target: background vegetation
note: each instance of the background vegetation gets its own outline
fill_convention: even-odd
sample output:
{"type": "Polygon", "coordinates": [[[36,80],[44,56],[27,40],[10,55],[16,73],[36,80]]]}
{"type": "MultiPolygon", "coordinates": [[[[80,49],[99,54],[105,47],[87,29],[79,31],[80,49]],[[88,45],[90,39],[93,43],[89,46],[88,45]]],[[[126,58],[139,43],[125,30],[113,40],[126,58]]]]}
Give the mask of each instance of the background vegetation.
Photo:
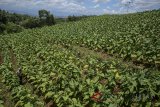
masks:
{"type": "Polygon", "coordinates": [[[59,17],[55,18],[52,13],[51,15],[50,12],[46,10],[39,10],[39,15],[38,17],[28,16],[30,15],[25,15],[14,13],[10,13],[4,10],[1,10],[0,8],[0,34],[15,33],[17,33],[23,31],[25,29],[27,29],[39,27],[55,25],[55,24],[73,21],[77,21],[83,19],[83,18],[92,17],[90,16],[69,16],[66,18],[57,18],[59,17]]]}

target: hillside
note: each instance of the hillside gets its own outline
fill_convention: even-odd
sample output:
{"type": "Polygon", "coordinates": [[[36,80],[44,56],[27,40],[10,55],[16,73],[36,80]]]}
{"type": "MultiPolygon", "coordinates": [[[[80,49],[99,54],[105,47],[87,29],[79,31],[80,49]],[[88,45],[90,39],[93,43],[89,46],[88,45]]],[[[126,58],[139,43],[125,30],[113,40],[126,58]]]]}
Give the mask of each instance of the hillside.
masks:
{"type": "MultiPolygon", "coordinates": [[[[140,106],[153,106],[157,107],[160,106],[160,37],[160,10],[154,10],[138,13],[119,15],[108,15],[89,17],[76,22],[63,23],[57,25],[38,29],[24,30],[23,32],[19,33],[4,35],[0,36],[0,60],[1,65],[0,70],[0,74],[2,78],[1,83],[9,89],[8,93],[13,99],[13,104],[20,106],[27,106],[27,105],[36,107],[52,105],[53,106],[67,106],[90,107],[94,106],[107,107],[105,106],[114,107],[131,106],[135,107],[140,106]],[[17,69],[21,69],[23,81],[20,80],[16,73],[17,69]]],[[[2,100],[6,97],[0,94],[0,104],[5,106],[6,102],[2,100]]],[[[3,89],[1,89],[3,93],[3,89]]]]}

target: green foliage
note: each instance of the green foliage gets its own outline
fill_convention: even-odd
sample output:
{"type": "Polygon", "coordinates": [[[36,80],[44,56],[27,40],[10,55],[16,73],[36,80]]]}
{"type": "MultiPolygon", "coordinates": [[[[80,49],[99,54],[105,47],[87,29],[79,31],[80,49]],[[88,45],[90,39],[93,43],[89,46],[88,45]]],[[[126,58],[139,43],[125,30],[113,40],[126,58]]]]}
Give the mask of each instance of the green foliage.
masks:
{"type": "Polygon", "coordinates": [[[54,25],[55,23],[54,16],[52,14],[51,15],[49,11],[42,9],[44,10],[39,10],[39,16],[41,23],[41,25],[44,25],[42,26],[47,25],[54,25]]]}
{"type": "Polygon", "coordinates": [[[72,15],[74,16],[68,16],[68,21],[76,21],[76,16],[72,15]]]}
{"type": "Polygon", "coordinates": [[[42,21],[44,19],[45,21],[48,16],[49,16],[50,12],[46,10],[42,9],[44,10],[39,10],[39,17],[42,21]]]}
{"type": "Polygon", "coordinates": [[[6,24],[1,24],[0,27],[0,34],[3,33],[1,34],[12,33],[18,33],[22,31],[23,31],[24,28],[22,26],[15,24],[11,22],[10,22],[6,24]]]}
{"type": "Polygon", "coordinates": [[[53,15],[49,15],[46,20],[47,25],[51,25],[50,26],[55,24],[55,20],[53,15]]]}
{"type": "MultiPolygon", "coordinates": [[[[6,48],[3,48],[4,49],[6,57],[5,56],[3,64],[0,67],[0,73],[2,76],[2,82],[9,88],[7,89],[11,91],[12,99],[12,101],[15,102],[15,107],[23,107],[27,105],[29,103],[35,107],[35,106],[39,107],[43,107],[44,104],[37,98],[37,96],[32,95],[32,91],[27,88],[21,85],[20,85],[18,77],[15,75],[12,67],[13,67],[12,63],[10,63],[11,59],[9,55],[10,55],[9,50],[7,49],[8,47],[5,47],[4,43],[5,44],[6,43],[4,39],[2,42],[1,40],[1,44],[2,44],[4,45],[2,46],[6,48]]],[[[7,46],[7,43],[6,45],[7,46]]]]}
{"type": "Polygon", "coordinates": [[[44,96],[44,100],[48,101],[53,101],[56,106],[61,107],[67,106],[72,107],[89,107],[123,107],[140,106],[144,107],[149,106],[158,107],[160,102],[160,74],[159,70],[155,68],[137,69],[125,66],[118,61],[112,60],[114,61],[109,60],[105,61],[100,60],[91,56],[83,58],[79,56],[77,51],[70,49],[74,45],[84,46],[96,50],[104,50],[113,55],[117,54],[118,55],[125,59],[130,59],[135,58],[135,60],[151,63],[159,60],[159,33],[158,24],[159,11],[154,11],[150,12],[146,12],[139,14],[117,15],[94,17],[82,21],[49,27],[45,27],[41,29],[34,29],[11,35],[6,35],[0,38],[0,46],[2,47],[2,51],[4,55],[4,63],[0,68],[3,77],[3,81],[12,91],[13,100],[20,106],[34,106],[40,103],[42,105],[37,98],[31,94],[31,90],[29,90],[24,87],[19,85],[17,78],[12,71],[12,65],[10,61],[8,46],[12,48],[16,56],[18,65],[22,65],[22,70],[28,81],[33,87],[35,93],[40,96],[44,96]]]}
{"type": "Polygon", "coordinates": [[[5,24],[0,24],[0,34],[4,32],[6,29],[5,24]]]}
{"type": "Polygon", "coordinates": [[[25,28],[32,28],[41,27],[42,26],[40,20],[39,19],[31,18],[33,19],[29,19],[22,22],[21,25],[25,28]]]}
{"type": "Polygon", "coordinates": [[[9,22],[11,22],[15,24],[19,24],[18,25],[23,21],[27,19],[32,18],[31,16],[18,14],[14,13],[10,13],[4,10],[1,10],[0,8],[0,23],[7,24],[9,22]]]}
{"type": "Polygon", "coordinates": [[[55,20],[53,15],[48,12],[50,11],[44,10],[40,10],[39,13],[39,18],[31,16],[18,14],[14,13],[10,13],[4,10],[0,10],[0,34],[13,33],[21,32],[23,30],[23,26],[25,28],[31,28],[42,27],[46,25],[50,26],[55,24],[55,20]]]}
{"type": "Polygon", "coordinates": [[[66,18],[61,18],[57,17],[57,19],[55,16],[55,22],[58,24],[66,22],[66,18]]]}
{"type": "Polygon", "coordinates": [[[17,33],[23,31],[23,27],[22,27],[19,25],[13,24],[15,23],[8,23],[6,26],[6,32],[9,33],[17,33]]]}
{"type": "MultiPolygon", "coordinates": [[[[0,95],[0,107],[4,107],[3,104],[4,103],[3,100],[2,96],[0,95]]],[[[1,92],[2,90],[0,88],[0,94],[1,92]]]]}
{"type": "Polygon", "coordinates": [[[18,78],[13,74],[13,71],[9,71],[12,69],[8,67],[10,66],[2,65],[0,69],[1,73],[2,71],[3,79],[2,77],[3,81],[2,79],[3,83],[4,83],[8,86],[9,90],[11,90],[12,97],[13,99],[11,100],[15,102],[15,105],[16,107],[21,106],[25,106],[29,103],[30,103],[35,106],[42,106],[43,104],[44,103],[40,102],[36,96],[32,96],[32,94],[30,90],[20,85],[19,82],[18,78]]]}
{"type": "Polygon", "coordinates": [[[5,11],[4,10],[0,10],[0,24],[6,24],[7,22],[7,16],[5,11]]]}
{"type": "Polygon", "coordinates": [[[93,50],[107,52],[108,54],[115,55],[124,59],[125,60],[131,60],[135,63],[141,63],[145,65],[155,66],[159,67],[160,57],[160,49],[159,51],[160,43],[159,35],[160,33],[159,26],[160,20],[159,22],[160,10],[155,10],[157,11],[153,11],[135,14],[121,15],[107,15],[96,17],[92,17],[85,20],[79,21],[75,23],[63,24],[63,26],[60,25],[55,27],[45,28],[44,27],[43,32],[48,35],[53,35],[57,44],[61,44],[65,46],[74,45],[79,45],[83,47],[86,47],[93,50]]]}
{"type": "Polygon", "coordinates": [[[67,20],[70,21],[78,21],[86,18],[93,17],[93,15],[89,16],[84,15],[80,16],[76,16],[72,15],[74,16],[68,16],[67,20]]]}

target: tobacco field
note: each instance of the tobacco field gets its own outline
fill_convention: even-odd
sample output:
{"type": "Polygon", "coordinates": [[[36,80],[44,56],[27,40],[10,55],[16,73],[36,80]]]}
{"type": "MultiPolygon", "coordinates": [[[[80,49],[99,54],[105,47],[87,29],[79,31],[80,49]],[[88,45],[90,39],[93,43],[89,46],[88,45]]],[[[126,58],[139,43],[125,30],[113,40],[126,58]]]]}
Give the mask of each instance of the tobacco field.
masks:
{"type": "Polygon", "coordinates": [[[53,26],[27,30],[20,33],[0,35],[0,107],[77,107],[160,107],[160,10],[154,10],[145,12],[120,15],[107,15],[90,17],[76,22],[64,23],[53,26]],[[23,84],[20,84],[19,79],[16,72],[19,67],[21,67],[23,76],[23,84]]]}

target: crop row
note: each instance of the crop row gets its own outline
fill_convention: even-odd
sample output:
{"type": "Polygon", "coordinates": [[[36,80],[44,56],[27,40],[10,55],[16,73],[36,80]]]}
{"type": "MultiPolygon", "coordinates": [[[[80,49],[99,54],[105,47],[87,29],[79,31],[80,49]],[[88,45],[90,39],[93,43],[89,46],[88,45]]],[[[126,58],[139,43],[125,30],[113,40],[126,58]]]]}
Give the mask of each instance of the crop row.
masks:
{"type": "Polygon", "coordinates": [[[20,85],[19,79],[17,75],[16,76],[14,69],[13,71],[13,66],[15,66],[11,63],[11,59],[10,52],[8,46],[4,40],[1,40],[1,44],[2,48],[1,48],[3,53],[4,59],[3,58],[4,62],[1,64],[0,69],[0,75],[2,75],[2,81],[7,87],[9,91],[10,89],[11,93],[12,99],[15,104],[15,107],[20,107],[18,106],[25,107],[34,107],[32,106],[37,107],[35,106],[40,107],[44,106],[43,105],[43,102],[40,101],[37,97],[38,96],[33,95],[30,89],[27,88],[22,85],[20,85]]]}
{"type": "Polygon", "coordinates": [[[25,34],[27,36],[17,36],[6,38],[9,46],[13,48],[19,64],[22,66],[23,70],[22,70],[28,79],[28,80],[34,87],[35,93],[45,96],[46,100],[53,100],[56,106],[62,106],[115,106],[159,106],[159,102],[160,94],[159,90],[160,84],[160,76],[159,72],[153,69],[143,70],[134,69],[130,68],[126,68],[121,65],[117,62],[111,61],[100,61],[94,58],[90,57],[85,59],[81,59],[74,53],[66,49],[60,48],[54,46],[54,39],[46,37],[36,38],[40,35],[34,35],[34,36],[25,34]]]}
{"type": "MultiPolygon", "coordinates": [[[[3,102],[4,104],[3,98],[0,94],[0,106],[1,107],[3,107],[3,102]]],[[[2,89],[0,87],[0,92],[1,94],[2,89]]]]}
{"type": "Polygon", "coordinates": [[[113,15],[109,16],[106,15],[97,17],[93,17],[80,21],[74,23],[70,23],[59,25],[58,25],[51,27],[45,27],[41,29],[35,29],[26,31],[19,34],[14,34],[19,36],[26,35],[24,36],[30,35],[35,36],[38,38],[37,39],[42,37],[43,36],[50,38],[47,42],[53,42],[58,44],[62,44],[65,46],[73,45],[77,45],[89,48],[95,50],[104,51],[108,53],[108,54],[112,54],[122,58],[124,59],[131,60],[135,62],[139,62],[141,63],[155,65],[159,65],[160,61],[160,40],[159,36],[160,32],[160,11],[158,10],[156,11],[146,12],[137,14],[121,15],[113,15]]]}

